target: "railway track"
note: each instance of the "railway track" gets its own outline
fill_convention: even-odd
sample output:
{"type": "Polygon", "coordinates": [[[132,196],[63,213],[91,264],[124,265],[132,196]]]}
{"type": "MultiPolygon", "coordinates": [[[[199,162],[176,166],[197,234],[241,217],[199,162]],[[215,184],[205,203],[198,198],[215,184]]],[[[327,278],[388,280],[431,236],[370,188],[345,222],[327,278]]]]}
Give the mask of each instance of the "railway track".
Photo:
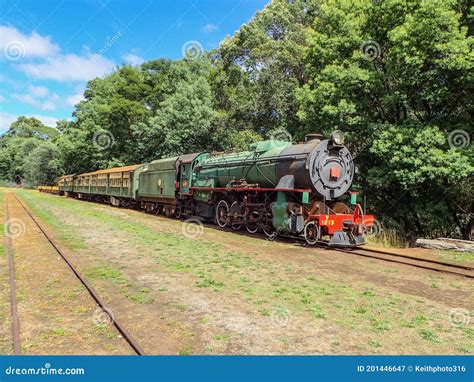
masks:
{"type": "MultiPolygon", "coordinates": [[[[85,288],[93,299],[98,305],[109,317],[111,322],[137,355],[144,355],[146,354],[140,346],[126,329],[117,319],[114,315],[110,314],[106,306],[98,294],[82,275],[70,260],[66,253],[62,250],[56,242],[48,233],[44,227],[33,215],[29,210],[17,196],[13,194],[15,198],[34,224],[38,227],[45,239],[50,243],[54,250],[67,265],[76,277],[85,288]]],[[[20,322],[17,307],[17,300],[15,280],[15,265],[13,255],[12,238],[7,234],[7,255],[9,260],[10,274],[11,306],[12,322],[13,344],[15,354],[21,354],[20,337],[20,322]]],[[[7,221],[10,220],[8,204],[10,202],[5,197],[6,215],[7,221]]]]}
{"type": "Polygon", "coordinates": [[[371,258],[389,262],[401,264],[428,270],[470,278],[474,278],[474,268],[469,266],[449,263],[408,255],[394,253],[380,250],[365,248],[350,249],[334,248],[327,248],[329,249],[363,257],[371,258]]]}
{"type": "MultiPolygon", "coordinates": [[[[15,264],[13,254],[12,238],[9,233],[6,238],[6,251],[8,259],[9,271],[10,299],[12,323],[13,350],[15,355],[19,355],[21,353],[20,332],[18,309],[15,276],[15,264]]],[[[6,219],[7,222],[10,221],[10,217],[8,205],[8,201],[5,201],[6,219]]],[[[6,228],[10,230],[11,226],[6,228]]]]}
{"type": "MultiPolygon", "coordinates": [[[[438,272],[460,276],[470,278],[474,278],[474,267],[442,262],[440,261],[413,256],[378,250],[365,248],[347,249],[325,246],[318,247],[359,256],[395,263],[414,267],[438,272]]],[[[288,242],[295,242],[295,237],[287,237],[284,235],[278,235],[272,240],[282,240],[288,242]]],[[[247,235],[247,232],[237,231],[230,228],[223,228],[224,231],[247,235]]],[[[205,227],[215,228],[215,226],[210,224],[204,224],[205,227]]],[[[304,239],[301,239],[301,242],[305,243],[304,239]]]]}
{"type": "MultiPolygon", "coordinates": [[[[424,258],[385,251],[368,248],[361,248],[349,249],[325,246],[317,246],[318,249],[323,248],[327,250],[337,251],[359,256],[400,264],[428,270],[449,274],[470,278],[474,278],[474,268],[470,266],[448,263],[431,259],[424,258]]],[[[273,240],[280,240],[286,242],[295,242],[295,238],[293,237],[282,235],[278,235],[273,240]]],[[[225,231],[240,234],[247,235],[246,233],[233,230],[230,228],[226,228],[225,231]]],[[[305,240],[302,237],[300,241],[303,245],[307,245],[305,240]]],[[[206,227],[214,228],[214,226],[209,224],[205,224],[206,227]]]]}
{"type": "MultiPolygon", "coordinates": [[[[474,278],[474,268],[472,267],[449,263],[407,255],[400,254],[384,251],[366,248],[346,249],[334,247],[329,247],[326,245],[318,248],[325,248],[325,249],[338,251],[369,258],[415,267],[423,269],[465,277],[474,278]]],[[[272,240],[282,240],[288,242],[295,242],[295,238],[293,237],[282,235],[278,235],[272,240]]],[[[223,231],[232,232],[238,234],[247,235],[247,233],[243,231],[236,231],[231,228],[224,228],[223,231]]],[[[204,224],[204,226],[211,228],[215,228],[215,226],[211,224],[204,224]]],[[[301,242],[306,245],[305,239],[301,238],[301,242]]],[[[262,235],[268,239],[268,237],[262,234],[262,235]]],[[[164,215],[160,217],[166,218],[164,215]]]]}

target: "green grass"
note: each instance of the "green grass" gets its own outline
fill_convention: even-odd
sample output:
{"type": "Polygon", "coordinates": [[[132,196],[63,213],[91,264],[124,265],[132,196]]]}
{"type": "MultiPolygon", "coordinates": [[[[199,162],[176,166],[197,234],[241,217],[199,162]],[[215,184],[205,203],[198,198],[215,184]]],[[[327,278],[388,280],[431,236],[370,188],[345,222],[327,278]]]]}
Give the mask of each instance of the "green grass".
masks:
{"type": "Polygon", "coordinates": [[[420,336],[424,339],[430,342],[437,343],[441,342],[440,341],[437,335],[437,334],[430,330],[426,329],[423,329],[419,331],[420,336]]]}
{"type": "Polygon", "coordinates": [[[382,345],[377,341],[373,340],[369,340],[368,345],[373,349],[377,349],[382,347],[382,345]]]}
{"type": "Polygon", "coordinates": [[[459,263],[474,262],[474,253],[470,252],[464,252],[452,250],[439,250],[438,253],[444,261],[459,263]]]}
{"type": "Polygon", "coordinates": [[[185,356],[192,355],[193,353],[193,348],[189,346],[187,346],[181,349],[180,350],[178,354],[181,356],[185,356]]]}
{"type": "Polygon", "coordinates": [[[90,278],[105,280],[111,280],[118,284],[123,284],[127,282],[124,277],[120,271],[116,269],[104,264],[104,265],[97,267],[90,268],[85,271],[85,275],[90,278]]]}
{"type": "Polygon", "coordinates": [[[196,286],[201,288],[218,287],[223,287],[225,283],[219,282],[210,278],[205,278],[196,282],[196,286]]]}
{"type": "Polygon", "coordinates": [[[66,332],[65,329],[61,328],[53,328],[42,334],[42,336],[41,336],[43,340],[49,340],[50,338],[57,337],[61,337],[66,336],[66,332]]]}
{"type": "Polygon", "coordinates": [[[219,333],[221,334],[216,334],[212,336],[213,339],[219,341],[229,341],[232,336],[231,334],[227,333],[219,333]]]}
{"type": "MultiPolygon", "coordinates": [[[[418,337],[436,344],[445,334],[439,329],[427,329],[426,326],[444,325],[448,331],[452,329],[447,322],[445,312],[432,310],[422,304],[423,300],[410,299],[398,293],[382,294],[372,284],[361,281],[359,285],[349,287],[343,280],[337,281],[326,278],[325,274],[307,274],[295,270],[293,266],[263,260],[258,254],[226,250],[222,244],[206,241],[202,239],[188,240],[179,233],[159,231],[146,224],[154,216],[130,214],[130,218],[119,219],[109,213],[117,210],[105,206],[30,192],[21,192],[30,207],[43,221],[54,228],[55,232],[68,243],[80,243],[85,246],[87,238],[82,236],[78,229],[66,220],[57,218],[57,212],[61,211],[66,216],[74,216],[77,220],[90,222],[104,230],[104,235],[126,238],[126,244],[134,248],[134,252],[153,260],[156,265],[153,272],[191,275],[195,277],[195,286],[240,298],[252,304],[262,316],[270,316],[276,305],[289,307],[292,315],[304,314],[308,320],[325,319],[333,325],[350,330],[371,333],[373,344],[367,344],[367,350],[377,348],[376,343],[381,343],[389,332],[405,336],[418,337]],[[414,311],[419,312],[415,317],[410,314],[414,311]]],[[[138,303],[150,303],[154,300],[151,292],[139,290],[127,277],[125,270],[119,271],[107,263],[88,270],[91,277],[125,285],[126,297],[138,303]]],[[[466,344],[458,346],[472,351],[468,333],[463,332],[466,344]]],[[[444,283],[443,279],[429,281],[441,288],[444,283]]],[[[98,252],[102,249],[98,246],[93,247],[89,244],[88,249],[98,252]]],[[[180,228],[180,221],[170,221],[169,224],[180,228]]],[[[168,290],[162,287],[161,291],[168,290]]]]}
{"type": "Polygon", "coordinates": [[[142,304],[150,304],[154,302],[154,297],[151,295],[149,290],[145,288],[141,288],[138,292],[132,293],[126,293],[125,296],[132,301],[142,304]]]}
{"type": "Polygon", "coordinates": [[[210,316],[206,315],[205,315],[201,318],[200,322],[204,324],[209,322],[211,318],[210,316]]]}

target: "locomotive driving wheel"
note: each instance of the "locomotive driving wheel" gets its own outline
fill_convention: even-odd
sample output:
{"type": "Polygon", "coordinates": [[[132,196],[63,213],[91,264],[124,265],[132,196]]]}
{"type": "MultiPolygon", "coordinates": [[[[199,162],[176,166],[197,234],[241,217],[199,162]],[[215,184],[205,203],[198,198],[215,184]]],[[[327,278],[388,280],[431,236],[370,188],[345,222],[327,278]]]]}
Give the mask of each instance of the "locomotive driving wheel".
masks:
{"type": "Polygon", "coordinates": [[[240,230],[243,224],[243,216],[245,213],[245,209],[241,203],[237,201],[233,202],[230,208],[229,214],[231,219],[231,227],[235,230],[240,230]]]}
{"type": "Polygon", "coordinates": [[[309,221],[305,226],[304,231],[304,235],[306,242],[310,245],[315,245],[320,239],[321,232],[320,227],[316,225],[314,221],[309,221]]]}
{"type": "Polygon", "coordinates": [[[249,217],[251,220],[255,219],[256,221],[247,222],[246,224],[246,228],[248,232],[253,234],[257,232],[259,227],[258,224],[258,219],[260,215],[258,211],[255,210],[251,212],[249,217]]]}
{"type": "Polygon", "coordinates": [[[229,223],[229,206],[228,204],[225,200],[221,200],[218,204],[216,208],[216,221],[218,225],[222,228],[226,227],[229,223]]]}
{"type": "Polygon", "coordinates": [[[276,231],[273,225],[273,217],[272,208],[275,203],[276,202],[272,202],[269,207],[269,208],[266,212],[266,221],[263,227],[263,231],[268,238],[269,236],[269,238],[274,240],[276,231]]]}

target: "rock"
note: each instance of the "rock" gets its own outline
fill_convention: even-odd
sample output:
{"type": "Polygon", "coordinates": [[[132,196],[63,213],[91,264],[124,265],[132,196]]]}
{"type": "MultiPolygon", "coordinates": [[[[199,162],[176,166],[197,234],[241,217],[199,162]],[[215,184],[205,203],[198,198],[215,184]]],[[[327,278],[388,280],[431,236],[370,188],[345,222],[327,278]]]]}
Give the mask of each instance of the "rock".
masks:
{"type": "Polygon", "coordinates": [[[438,238],[436,239],[416,239],[416,245],[420,247],[431,249],[448,249],[461,251],[474,252],[474,241],[461,240],[448,238],[438,238]]]}

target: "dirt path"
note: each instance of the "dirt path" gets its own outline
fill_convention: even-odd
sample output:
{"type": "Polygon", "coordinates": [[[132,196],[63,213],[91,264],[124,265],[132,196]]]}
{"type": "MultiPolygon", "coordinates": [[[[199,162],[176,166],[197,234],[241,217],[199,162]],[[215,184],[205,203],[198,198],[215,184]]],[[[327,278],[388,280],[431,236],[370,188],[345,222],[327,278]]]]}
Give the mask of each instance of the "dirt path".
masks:
{"type": "Polygon", "coordinates": [[[107,321],[92,299],[54,249],[11,193],[5,192],[5,201],[8,205],[10,218],[8,223],[10,227],[16,268],[16,280],[20,328],[21,350],[22,354],[135,354],[107,321]]]}
{"type": "Polygon", "coordinates": [[[473,352],[473,331],[470,315],[473,309],[473,285],[464,279],[437,274],[400,265],[389,265],[379,261],[353,257],[339,252],[311,249],[288,243],[274,242],[208,227],[196,239],[184,234],[189,231],[186,223],[144,213],[31,192],[21,192],[22,196],[43,222],[49,225],[59,241],[72,250],[75,262],[102,296],[106,296],[114,312],[125,319],[127,326],[147,352],[161,354],[373,354],[453,354],[473,352]],[[453,317],[463,320],[460,325],[453,317]]]}

